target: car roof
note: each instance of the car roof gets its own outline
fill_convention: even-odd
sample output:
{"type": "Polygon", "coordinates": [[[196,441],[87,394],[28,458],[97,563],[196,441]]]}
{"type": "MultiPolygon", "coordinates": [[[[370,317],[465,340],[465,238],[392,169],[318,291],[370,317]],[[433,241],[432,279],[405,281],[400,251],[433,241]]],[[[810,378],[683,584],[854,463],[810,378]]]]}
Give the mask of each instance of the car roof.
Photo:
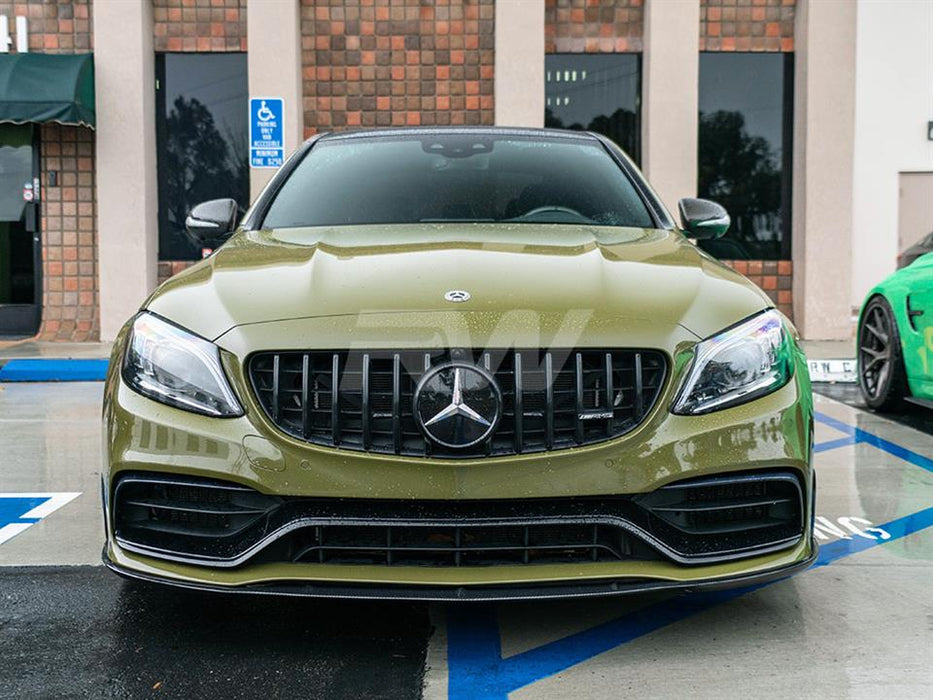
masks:
{"type": "Polygon", "coordinates": [[[585,141],[599,141],[600,137],[591,132],[560,129],[524,127],[476,126],[461,126],[447,127],[428,126],[424,127],[406,127],[351,130],[338,132],[326,132],[316,135],[312,140],[328,141],[347,140],[358,138],[376,138],[406,136],[458,135],[518,136],[546,138],[546,139],[561,138],[585,141]]]}

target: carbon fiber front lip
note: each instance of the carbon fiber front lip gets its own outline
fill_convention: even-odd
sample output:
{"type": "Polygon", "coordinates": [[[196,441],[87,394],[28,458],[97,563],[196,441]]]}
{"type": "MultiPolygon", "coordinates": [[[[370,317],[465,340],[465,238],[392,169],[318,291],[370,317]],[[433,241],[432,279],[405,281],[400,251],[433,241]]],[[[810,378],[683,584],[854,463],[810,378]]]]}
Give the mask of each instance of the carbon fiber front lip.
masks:
{"type": "Polygon", "coordinates": [[[203,592],[299,597],[436,602],[479,602],[589,598],[653,592],[698,592],[759,585],[791,576],[807,569],[816,561],[819,549],[817,542],[811,539],[811,553],[808,558],[790,565],[759,572],[730,577],[686,582],[674,582],[650,580],[624,580],[530,586],[460,586],[447,588],[434,586],[336,585],[312,582],[300,583],[255,584],[231,587],[192,582],[144,574],[118,565],[109,559],[106,543],[102,553],[102,561],[107,568],[126,578],[203,592]]]}

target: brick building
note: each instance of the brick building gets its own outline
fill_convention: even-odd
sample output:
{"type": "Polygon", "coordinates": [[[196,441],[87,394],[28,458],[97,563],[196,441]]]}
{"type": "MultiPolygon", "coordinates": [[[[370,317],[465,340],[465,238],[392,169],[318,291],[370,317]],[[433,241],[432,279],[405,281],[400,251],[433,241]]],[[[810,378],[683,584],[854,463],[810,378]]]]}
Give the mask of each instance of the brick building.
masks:
{"type": "MultiPolygon", "coordinates": [[[[184,211],[199,200],[233,195],[245,206],[270,177],[270,171],[247,167],[247,104],[249,96],[283,97],[286,150],[318,131],[370,127],[497,124],[586,128],[606,133],[628,150],[673,212],[683,195],[720,199],[733,214],[733,233],[706,249],[758,283],[809,338],[849,337],[851,310],[869,283],[851,246],[861,229],[853,219],[857,41],[874,8],[869,0],[91,0],[0,0],[0,8],[14,35],[0,65],[44,54],[94,57],[94,119],[79,122],[27,114],[0,119],[0,148],[30,135],[37,197],[19,215],[19,184],[10,183],[8,222],[0,222],[0,335],[21,334],[59,340],[111,339],[155,285],[196,261],[202,253],[183,234],[184,211]]],[[[902,22],[921,23],[932,11],[903,4],[902,22]]],[[[886,244],[883,268],[894,267],[895,246],[886,244]]]]}

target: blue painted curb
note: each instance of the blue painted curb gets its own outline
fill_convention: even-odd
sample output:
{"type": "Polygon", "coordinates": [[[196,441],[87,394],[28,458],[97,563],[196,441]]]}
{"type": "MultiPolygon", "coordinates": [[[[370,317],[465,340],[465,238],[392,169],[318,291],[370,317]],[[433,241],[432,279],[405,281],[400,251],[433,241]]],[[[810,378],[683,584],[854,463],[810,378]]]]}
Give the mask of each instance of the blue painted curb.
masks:
{"type": "Polygon", "coordinates": [[[0,366],[0,382],[54,382],[77,381],[104,381],[110,360],[104,359],[12,359],[0,366]]]}

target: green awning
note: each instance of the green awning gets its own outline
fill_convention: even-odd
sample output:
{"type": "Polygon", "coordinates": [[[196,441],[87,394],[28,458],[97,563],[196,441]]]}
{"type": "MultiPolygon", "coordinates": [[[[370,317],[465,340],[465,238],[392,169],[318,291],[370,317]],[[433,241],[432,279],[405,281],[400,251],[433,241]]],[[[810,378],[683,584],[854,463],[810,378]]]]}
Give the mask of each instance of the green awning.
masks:
{"type": "Polygon", "coordinates": [[[26,53],[22,54],[0,54],[0,123],[13,123],[18,124],[55,122],[60,124],[95,126],[95,103],[93,54],[59,55],[26,53]]]}

